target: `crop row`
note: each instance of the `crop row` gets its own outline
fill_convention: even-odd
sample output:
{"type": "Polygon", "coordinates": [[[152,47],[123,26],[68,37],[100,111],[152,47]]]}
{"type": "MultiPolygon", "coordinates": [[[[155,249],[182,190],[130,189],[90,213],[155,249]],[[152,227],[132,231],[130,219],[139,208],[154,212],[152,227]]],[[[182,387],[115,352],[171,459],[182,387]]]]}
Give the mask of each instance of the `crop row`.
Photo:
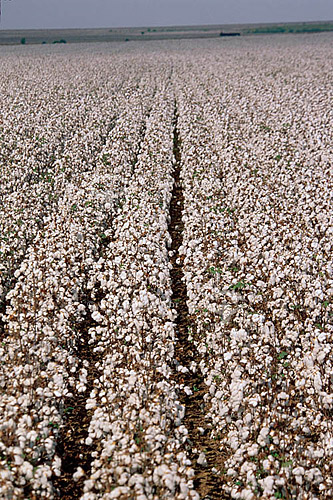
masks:
{"type": "MultiPolygon", "coordinates": [[[[93,267],[103,252],[108,231],[112,231],[112,223],[121,202],[124,188],[129,181],[144,134],[150,103],[144,90],[140,91],[140,82],[133,81],[120,93],[122,81],[116,82],[119,87],[115,106],[104,88],[93,97],[80,95],[76,86],[78,102],[70,92],[67,103],[67,114],[59,117],[67,126],[67,139],[51,134],[43,140],[40,149],[24,129],[21,137],[15,127],[12,132],[16,143],[23,142],[10,156],[6,150],[4,154],[9,171],[3,175],[1,217],[3,231],[1,261],[2,269],[3,303],[7,306],[3,321],[1,356],[3,368],[1,375],[2,396],[0,405],[1,417],[1,489],[8,497],[21,498],[29,492],[37,498],[53,495],[52,475],[61,476],[61,460],[56,453],[57,439],[67,411],[64,401],[85,389],[85,361],[79,358],[78,351],[84,323],[91,314],[91,296],[87,286],[93,267]],[[30,149],[34,151],[35,156],[30,159],[30,149]]],[[[39,107],[33,94],[22,116],[30,116],[39,107]]],[[[44,122],[50,110],[46,102],[43,116],[34,117],[46,135],[48,129],[44,122]]],[[[16,124],[14,116],[7,118],[16,124]]],[[[57,130],[63,128],[57,122],[57,130]]]]}
{"type": "Polygon", "coordinates": [[[100,259],[95,281],[88,285],[94,290],[101,290],[103,298],[92,315],[99,325],[91,328],[89,334],[96,354],[100,359],[98,366],[101,375],[94,381],[94,388],[87,402],[87,409],[94,409],[86,442],[94,450],[91,475],[84,483],[84,499],[107,498],[196,498],[191,479],[193,472],[183,446],[188,433],[182,422],[185,409],[179,402],[172,374],[173,359],[175,354],[175,335],[174,326],[175,312],[172,308],[169,257],[170,236],[168,232],[169,207],[173,182],[173,133],[174,99],[172,90],[168,84],[154,99],[150,118],[147,124],[147,133],[130,183],[124,193],[124,204],[114,223],[114,238],[106,248],[104,258],[100,259]]]}
{"type": "Polygon", "coordinates": [[[263,78],[275,66],[274,53],[271,49],[260,71],[242,60],[241,70],[224,55],[224,73],[217,82],[213,70],[210,75],[195,72],[195,79],[186,81],[186,91],[179,85],[179,102],[185,208],[183,217],[185,229],[181,251],[187,288],[189,312],[194,320],[188,339],[195,344],[196,360],[192,369],[206,377],[205,424],[202,430],[218,444],[224,465],[220,470],[226,494],[234,498],[252,499],[258,496],[266,498],[329,498],[332,494],[332,366],[332,268],[330,262],[332,247],[332,229],[330,161],[327,154],[330,139],[326,133],[329,117],[324,110],[330,108],[325,90],[327,83],[327,71],[315,76],[296,50],[292,60],[295,70],[284,59],[280,79],[263,78]],[[317,92],[310,93],[315,80],[317,92]],[[204,90],[198,93],[198,81],[204,90]]]}

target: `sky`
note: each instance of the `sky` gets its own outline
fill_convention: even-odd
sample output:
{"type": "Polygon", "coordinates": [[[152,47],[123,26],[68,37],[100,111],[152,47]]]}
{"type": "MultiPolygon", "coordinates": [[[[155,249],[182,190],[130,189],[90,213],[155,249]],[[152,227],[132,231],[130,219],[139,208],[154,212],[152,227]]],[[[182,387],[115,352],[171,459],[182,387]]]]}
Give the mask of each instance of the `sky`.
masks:
{"type": "Polygon", "coordinates": [[[80,28],[152,26],[185,25],[251,23],[293,21],[302,21],[333,20],[333,0],[328,0],[2,0],[2,16],[0,29],[61,28],[80,28]]]}

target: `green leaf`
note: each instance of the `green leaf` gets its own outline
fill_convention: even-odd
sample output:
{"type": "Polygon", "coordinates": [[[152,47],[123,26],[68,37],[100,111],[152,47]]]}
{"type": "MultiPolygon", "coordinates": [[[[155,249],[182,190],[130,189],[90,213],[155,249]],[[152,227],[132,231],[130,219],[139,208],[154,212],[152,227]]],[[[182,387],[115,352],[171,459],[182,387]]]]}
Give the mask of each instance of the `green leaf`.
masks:
{"type": "Polygon", "coordinates": [[[229,289],[238,290],[238,289],[242,289],[246,286],[246,282],[242,280],[237,283],[231,286],[229,289]]]}
{"type": "Polygon", "coordinates": [[[59,428],[59,424],[53,422],[49,422],[49,424],[48,425],[53,428],[59,428]]]}

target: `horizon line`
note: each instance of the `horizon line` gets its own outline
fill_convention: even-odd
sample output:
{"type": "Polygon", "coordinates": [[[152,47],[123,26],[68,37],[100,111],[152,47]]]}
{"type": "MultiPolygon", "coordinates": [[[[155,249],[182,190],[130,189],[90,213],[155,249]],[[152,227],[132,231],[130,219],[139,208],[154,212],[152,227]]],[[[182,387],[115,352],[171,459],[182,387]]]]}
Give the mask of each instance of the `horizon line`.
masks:
{"type": "Polygon", "coordinates": [[[0,31],[24,31],[47,30],[96,30],[115,29],[124,30],[128,29],[159,28],[203,27],[237,26],[262,25],[296,24],[317,23],[329,23],[333,22],[333,19],[326,20],[319,19],[315,20],[311,20],[289,21],[285,20],[270,22],[272,21],[244,22],[239,22],[196,24],[172,24],[160,25],[150,24],[131,26],[116,26],[92,27],[47,27],[25,28],[2,28],[0,22],[0,31]]]}

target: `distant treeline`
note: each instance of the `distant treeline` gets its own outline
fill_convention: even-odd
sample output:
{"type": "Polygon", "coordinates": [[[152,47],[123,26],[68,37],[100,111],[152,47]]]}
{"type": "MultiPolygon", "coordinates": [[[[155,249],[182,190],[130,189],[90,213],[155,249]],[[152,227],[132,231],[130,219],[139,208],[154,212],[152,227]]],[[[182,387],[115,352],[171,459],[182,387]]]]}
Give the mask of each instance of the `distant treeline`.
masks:
{"type": "Polygon", "coordinates": [[[268,34],[271,33],[311,33],[329,31],[333,31],[333,23],[322,23],[320,24],[310,23],[308,24],[289,24],[266,26],[262,26],[246,29],[245,32],[248,33],[268,34]]]}
{"type": "Polygon", "coordinates": [[[238,32],[220,32],[220,36],[222,37],[226,37],[227,35],[227,37],[240,36],[240,33],[238,32]]]}

